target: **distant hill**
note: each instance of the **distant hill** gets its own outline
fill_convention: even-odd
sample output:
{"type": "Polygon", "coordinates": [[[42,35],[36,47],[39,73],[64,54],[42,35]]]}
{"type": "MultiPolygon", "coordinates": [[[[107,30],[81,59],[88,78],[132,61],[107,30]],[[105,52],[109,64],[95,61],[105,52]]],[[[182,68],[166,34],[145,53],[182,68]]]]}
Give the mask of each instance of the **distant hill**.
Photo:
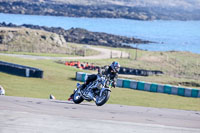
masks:
{"type": "Polygon", "coordinates": [[[29,14],[46,15],[64,16],[75,17],[85,17],[118,18],[134,19],[141,20],[152,20],[156,19],[167,20],[200,20],[200,0],[0,0],[0,12],[5,13],[29,14]]]}

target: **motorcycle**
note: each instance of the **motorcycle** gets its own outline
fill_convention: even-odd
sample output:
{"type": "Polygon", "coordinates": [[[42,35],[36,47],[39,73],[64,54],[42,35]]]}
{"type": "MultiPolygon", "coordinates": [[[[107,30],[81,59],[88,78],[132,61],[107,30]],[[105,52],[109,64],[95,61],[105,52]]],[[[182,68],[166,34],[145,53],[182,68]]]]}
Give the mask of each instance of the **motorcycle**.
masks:
{"type": "Polygon", "coordinates": [[[74,103],[79,104],[85,100],[89,102],[92,101],[94,101],[95,102],[97,106],[101,106],[105,104],[108,100],[109,99],[113,81],[108,78],[105,76],[101,76],[97,75],[97,79],[95,81],[91,82],[84,88],[78,82],[77,84],[77,88],[74,92],[73,101],[74,103]]]}

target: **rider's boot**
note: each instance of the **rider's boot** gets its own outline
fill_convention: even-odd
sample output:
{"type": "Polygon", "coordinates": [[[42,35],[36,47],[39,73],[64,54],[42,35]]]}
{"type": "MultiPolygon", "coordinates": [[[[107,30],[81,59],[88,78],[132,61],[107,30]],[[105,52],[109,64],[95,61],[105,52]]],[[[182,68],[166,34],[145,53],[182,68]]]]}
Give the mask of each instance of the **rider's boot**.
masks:
{"type": "Polygon", "coordinates": [[[68,99],[68,101],[72,101],[73,99],[74,93],[72,93],[68,99]]]}
{"type": "MultiPolygon", "coordinates": [[[[75,89],[68,99],[68,101],[72,101],[73,99],[74,94],[77,89],[75,89]]],[[[84,89],[86,86],[85,82],[83,85],[82,83],[80,90],[84,89]]]]}
{"type": "Polygon", "coordinates": [[[84,89],[86,86],[85,82],[83,85],[82,83],[80,90],[84,89]]]}

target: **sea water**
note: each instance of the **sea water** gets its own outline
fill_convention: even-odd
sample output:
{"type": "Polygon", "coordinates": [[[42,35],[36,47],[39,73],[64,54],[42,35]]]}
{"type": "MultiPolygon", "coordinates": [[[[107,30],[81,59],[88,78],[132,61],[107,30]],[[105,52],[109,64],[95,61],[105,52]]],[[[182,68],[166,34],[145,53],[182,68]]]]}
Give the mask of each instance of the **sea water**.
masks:
{"type": "MultiPolygon", "coordinates": [[[[146,21],[142,21],[126,19],[99,18],[77,18],[73,17],[55,16],[50,16],[30,15],[8,14],[0,13],[0,22],[12,23],[17,25],[26,24],[30,24],[42,26],[55,27],[61,27],[65,29],[69,29],[73,27],[76,28],[82,28],[86,29],[90,31],[101,32],[111,33],[112,34],[125,36],[138,38],[140,39],[152,41],[157,43],[145,44],[138,44],[138,48],[146,50],[155,51],[188,51],[200,54],[200,21],[192,21],[162,20],[146,21]]],[[[135,44],[131,44],[132,46],[136,46],[135,44]]]]}

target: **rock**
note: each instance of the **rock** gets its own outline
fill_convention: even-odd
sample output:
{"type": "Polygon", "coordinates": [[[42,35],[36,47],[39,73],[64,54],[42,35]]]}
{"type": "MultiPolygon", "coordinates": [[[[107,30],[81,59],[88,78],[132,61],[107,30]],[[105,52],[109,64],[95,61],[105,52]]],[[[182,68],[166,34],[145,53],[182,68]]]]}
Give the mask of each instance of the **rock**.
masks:
{"type": "Polygon", "coordinates": [[[0,84],[0,95],[5,95],[5,90],[4,89],[0,84]]]}
{"type": "Polygon", "coordinates": [[[45,35],[41,35],[41,38],[45,40],[46,40],[46,36],[45,35]]]}
{"type": "Polygon", "coordinates": [[[4,43],[3,42],[4,36],[2,35],[0,35],[0,44],[4,43]]]}
{"type": "MultiPolygon", "coordinates": [[[[136,44],[134,43],[140,44],[144,44],[151,43],[153,42],[139,39],[132,37],[121,36],[117,35],[109,34],[102,32],[92,32],[85,29],[79,28],[72,28],[68,30],[58,27],[59,28],[53,27],[38,26],[36,25],[24,24],[20,26],[15,25],[10,23],[11,24],[6,25],[5,23],[0,23],[0,26],[15,27],[22,27],[34,29],[44,30],[46,31],[55,33],[60,35],[59,37],[54,35],[50,36],[50,40],[54,41],[57,45],[55,46],[62,46],[66,39],[66,42],[70,42],[77,43],[93,45],[100,45],[114,47],[118,47],[133,48],[133,47],[124,44],[136,44]],[[63,36],[64,38],[61,37],[63,36]]],[[[42,39],[46,39],[48,40],[46,36],[41,36],[42,39]]]]}

